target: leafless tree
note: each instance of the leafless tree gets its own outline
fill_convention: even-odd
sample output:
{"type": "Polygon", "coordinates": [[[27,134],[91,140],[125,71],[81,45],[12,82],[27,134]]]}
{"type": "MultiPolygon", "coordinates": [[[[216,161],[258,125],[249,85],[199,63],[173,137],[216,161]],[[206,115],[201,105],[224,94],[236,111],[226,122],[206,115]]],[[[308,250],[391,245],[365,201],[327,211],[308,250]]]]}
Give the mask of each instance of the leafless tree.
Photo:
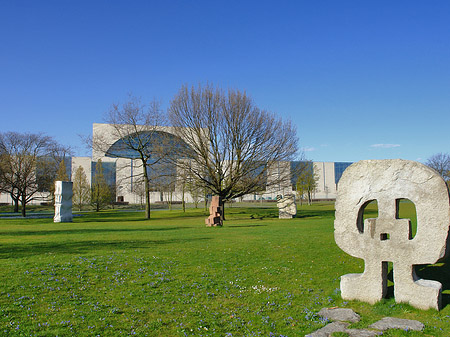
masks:
{"type": "Polygon", "coordinates": [[[98,135],[92,139],[92,146],[94,150],[102,152],[112,157],[121,158],[136,159],[140,164],[141,173],[134,172],[134,178],[139,180],[139,175],[142,175],[145,191],[145,202],[146,218],[150,218],[150,178],[149,171],[153,165],[156,165],[163,160],[167,146],[164,145],[167,141],[165,132],[161,132],[161,126],[166,125],[165,114],[161,111],[159,102],[155,100],[146,105],[138,98],[130,96],[127,102],[123,104],[113,104],[110,109],[106,117],[106,122],[112,126],[113,135],[98,135]],[[117,139],[121,140],[121,148],[117,149],[114,153],[108,152],[117,139]],[[110,139],[114,139],[113,144],[110,139]]]}
{"type": "Polygon", "coordinates": [[[60,145],[50,137],[42,134],[35,134],[11,132],[0,133],[0,187],[2,191],[10,194],[14,201],[21,204],[22,212],[22,216],[26,217],[26,206],[30,201],[35,200],[38,192],[49,191],[50,184],[54,179],[59,165],[65,154],[69,154],[70,150],[60,145]]]}
{"type": "Polygon", "coordinates": [[[432,168],[438,172],[444,179],[447,183],[450,179],[450,155],[446,153],[438,153],[433,155],[427,160],[426,165],[432,168]]]}
{"type": "Polygon", "coordinates": [[[248,194],[257,192],[268,187],[279,185],[281,181],[290,180],[290,170],[274,170],[276,163],[290,161],[296,156],[298,149],[296,131],[289,121],[284,121],[274,114],[258,108],[250,97],[244,92],[231,89],[225,91],[210,85],[200,86],[190,88],[184,85],[171,102],[169,109],[169,118],[171,123],[175,128],[175,133],[191,147],[190,164],[186,164],[187,160],[177,160],[178,165],[196,180],[198,186],[203,186],[214,194],[220,196],[224,203],[238,197],[248,194]]]}

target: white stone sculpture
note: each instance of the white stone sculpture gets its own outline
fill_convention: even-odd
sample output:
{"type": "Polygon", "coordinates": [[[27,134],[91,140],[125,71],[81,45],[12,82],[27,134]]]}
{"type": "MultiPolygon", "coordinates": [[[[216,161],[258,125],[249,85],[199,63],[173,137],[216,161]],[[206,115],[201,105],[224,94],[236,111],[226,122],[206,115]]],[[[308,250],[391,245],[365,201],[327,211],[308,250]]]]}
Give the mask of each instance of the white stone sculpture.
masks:
{"type": "Polygon", "coordinates": [[[72,222],[73,217],[72,212],[72,199],[73,193],[72,188],[73,182],[57,181],[55,183],[55,211],[54,222],[72,222]]]}
{"type": "Polygon", "coordinates": [[[297,207],[295,201],[295,196],[291,194],[287,194],[282,198],[281,196],[277,196],[277,206],[279,209],[279,219],[288,219],[292,218],[296,215],[297,211],[297,207]]]}
{"type": "Polygon", "coordinates": [[[385,297],[387,290],[388,261],[393,262],[394,294],[396,302],[405,302],[421,309],[433,308],[439,311],[441,304],[441,283],[433,280],[419,279],[414,270],[414,265],[432,264],[445,257],[450,222],[449,213],[449,196],[446,184],[438,173],[423,164],[411,161],[397,159],[395,160],[371,160],[357,162],[346,169],[339,182],[336,202],[335,239],[338,246],[347,253],[355,257],[364,259],[365,269],[363,274],[349,274],[341,276],[341,294],[343,299],[365,301],[373,304],[385,297]],[[398,219],[399,199],[408,199],[415,204],[417,219],[417,234],[411,239],[410,219],[398,219]],[[374,199],[378,203],[378,218],[363,220],[364,207],[374,199]]]}

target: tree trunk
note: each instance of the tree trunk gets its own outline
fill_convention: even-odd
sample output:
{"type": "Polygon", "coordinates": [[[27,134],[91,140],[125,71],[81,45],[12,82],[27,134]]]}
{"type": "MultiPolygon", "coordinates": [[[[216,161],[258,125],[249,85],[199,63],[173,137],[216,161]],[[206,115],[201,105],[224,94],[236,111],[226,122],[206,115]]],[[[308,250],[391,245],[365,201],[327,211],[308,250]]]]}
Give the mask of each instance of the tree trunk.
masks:
{"type": "Polygon", "coordinates": [[[224,202],[221,198],[222,213],[222,219],[223,221],[227,220],[225,218],[225,200],[224,202]]]}
{"type": "Polygon", "coordinates": [[[183,212],[186,212],[185,197],[185,189],[183,184],[182,193],[182,208],[183,212]]]}
{"type": "Polygon", "coordinates": [[[147,219],[150,219],[151,212],[150,207],[150,198],[149,179],[147,169],[146,161],[143,158],[142,160],[144,177],[145,191],[145,214],[147,219]]]}
{"type": "Polygon", "coordinates": [[[25,192],[22,196],[22,200],[21,201],[22,207],[21,212],[23,217],[26,217],[26,197],[25,192]]]}
{"type": "Polygon", "coordinates": [[[145,184],[146,185],[145,188],[145,215],[147,219],[150,219],[151,214],[150,205],[150,192],[148,184],[148,179],[147,177],[145,184]]]}
{"type": "Polygon", "coordinates": [[[168,194],[168,198],[169,210],[172,210],[172,195],[173,195],[172,191],[169,191],[168,194]]]}
{"type": "Polygon", "coordinates": [[[12,193],[11,196],[13,200],[14,206],[14,213],[18,213],[19,211],[19,202],[18,198],[14,197],[12,193]]]}

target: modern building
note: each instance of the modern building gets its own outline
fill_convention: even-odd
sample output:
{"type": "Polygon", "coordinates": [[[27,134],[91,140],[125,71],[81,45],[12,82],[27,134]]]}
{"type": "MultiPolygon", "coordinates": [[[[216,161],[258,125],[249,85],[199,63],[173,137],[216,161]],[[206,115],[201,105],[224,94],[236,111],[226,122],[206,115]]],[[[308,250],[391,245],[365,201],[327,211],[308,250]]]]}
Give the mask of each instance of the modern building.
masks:
{"type": "MultiPolygon", "coordinates": [[[[121,151],[128,151],[123,145],[123,139],[117,136],[112,125],[93,123],[93,139],[102,139],[107,146],[102,149],[93,148],[91,157],[73,157],[66,161],[67,171],[70,177],[74,177],[77,169],[81,166],[85,173],[90,184],[96,172],[99,158],[101,162],[104,175],[108,184],[115,189],[117,201],[133,204],[139,204],[144,202],[144,190],[141,176],[143,171],[140,161],[132,152],[126,154],[127,158],[120,158],[124,156],[121,151]]],[[[336,198],[337,184],[343,172],[351,163],[347,162],[313,162],[308,164],[317,179],[316,188],[312,196],[314,200],[332,200],[336,198]]],[[[180,184],[176,183],[181,179],[179,174],[174,167],[165,167],[164,169],[169,171],[167,175],[172,178],[166,180],[166,184],[156,184],[151,187],[151,202],[181,201],[182,195],[180,184]]],[[[278,186],[274,186],[259,194],[246,195],[242,200],[275,200],[277,195],[284,195],[290,193],[295,193],[295,180],[293,176],[292,181],[278,186]]],[[[180,142],[174,134],[172,127],[159,127],[157,131],[152,131],[156,140],[160,136],[180,142]]],[[[0,195],[0,203],[12,203],[11,197],[4,193],[0,195]]],[[[185,200],[189,202],[193,202],[193,197],[186,191],[185,200]]],[[[302,162],[291,162],[290,167],[292,173],[296,165],[302,162]]],[[[289,163],[279,163],[284,166],[289,163]]],[[[38,203],[43,200],[38,200],[33,203],[38,203]]]]}

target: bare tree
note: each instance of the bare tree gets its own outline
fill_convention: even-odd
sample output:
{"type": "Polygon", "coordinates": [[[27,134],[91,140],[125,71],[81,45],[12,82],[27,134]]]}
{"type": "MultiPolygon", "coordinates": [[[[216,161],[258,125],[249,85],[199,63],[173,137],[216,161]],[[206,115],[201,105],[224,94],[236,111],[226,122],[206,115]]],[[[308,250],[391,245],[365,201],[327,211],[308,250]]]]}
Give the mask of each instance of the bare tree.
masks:
{"type": "Polygon", "coordinates": [[[10,194],[14,200],[21,203],[22,212],[22,216],[26,217],[26,205],[31,201],[37,199],[37,192],[42,192],[49,191],[49,188],[54,179],[63,154],[69,153],[69,149],[60,145],[50,137],[42,134],[23,134],[15,132],[0,133],[0,152],[1,156],[0,165],[0,178],[2,191],[10,194]]]}
{"type": "Polygon", "coordinates": [[[145,202],[146,218],[150,218],[150,177],[149,172],[152,166],[161,162],[165,154],[167,140],[164,132],[161,132],[161,126],[165,125],[165,115],[160,109],[160,103],[154,100],[148,105],[142,104],[140,99],[132,96],[130,96],[128,101],[121,105],[116,103],[112,105],[106,118],[106,122],[112,126],[113,135],[98,136],[92,140],[93,149],[105,153],[111,157],[133,159],[137,159],[140,164],[141,173],[137,173],[134,169],[135,178],[138,179],[140,174],[142,176],[145,190],[145,202]],[[112,144],[110,139],[121,140],[120,148],[113,152],[110,151],[112,144]]]}
{"type": "Polygon", "coordinates": [[[294,159],[298,149],[296,131],[289,121],[285,122],[274,114],[260,109],[255,104],[253,100],[244,92],[230,89],[226,92],[210,85],[196,87],[183,86],[172,101],[169,110],[169,118],[175,129],[176,134],[191,147],[190,159],[192,163],[187,165],[185,160],[178,160],[177,164],[197,181],[197,185],[202,185],[214,194],[220,196],[223,202],[279,184],[281,180],[291,179],[289,170],[273,172],[276,163],[282,161],[289,161],[294,159]]]}
{"type": "Polygon", "coordinates": [[[188,176],[189,177],[185,177],[183,184],[183,186],[184,190],[188,192],[190,195],[194,204],[194,207],[197,208],[200,201],[202,194],[203,196],[203,191],[201,187],[197,185],[196,184],[196,180],[188,176]]]}
{"type": "Polygon", "coordinates": [[[450,179],[450,155],[446,153],[438,153],[433,155],[427,160],[426,165],[432,168],[438,172],[444,179],[447,183],[450,179]]]}

